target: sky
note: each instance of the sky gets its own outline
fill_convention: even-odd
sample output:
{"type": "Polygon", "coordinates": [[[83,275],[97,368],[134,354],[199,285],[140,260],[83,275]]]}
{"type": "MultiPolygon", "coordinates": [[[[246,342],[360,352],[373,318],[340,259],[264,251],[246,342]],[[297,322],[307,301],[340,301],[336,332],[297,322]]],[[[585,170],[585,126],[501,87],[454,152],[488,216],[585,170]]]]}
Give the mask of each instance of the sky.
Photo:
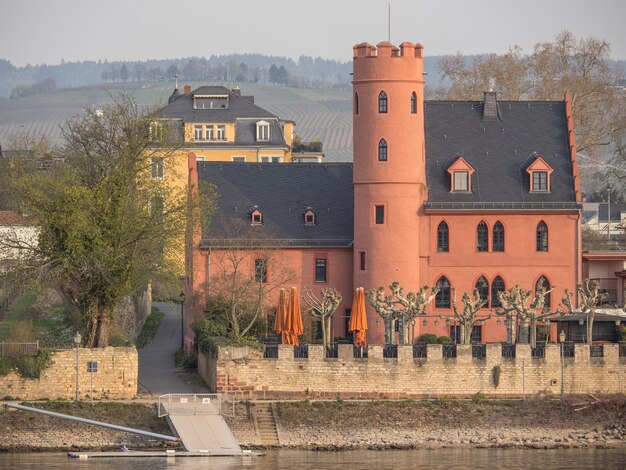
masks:
{"type": "MultiPolygon", "coordinates": [[[[297,58],[301,55],[351,61],[353,44],[366,41],[374,44],[388,38],[388,0],[239,0],[235,1],[195,0],[174,1],[156,0],[0,0],[0,56],[17,66],[84,60],[143,60],[217,55],[233,53],[259,53],[297,58]]],[[[552,40],[562,30],[570,30],[578,37],[605,38],[611,45],[611,58],[626,59],[626,0],[391,0],[391,41],[397,44],[406,41],[422,43],[427,56],[457,53],[470,54],[494,52],[503,53],[516,44],[529,53],[536,42],[552,40]]]]}

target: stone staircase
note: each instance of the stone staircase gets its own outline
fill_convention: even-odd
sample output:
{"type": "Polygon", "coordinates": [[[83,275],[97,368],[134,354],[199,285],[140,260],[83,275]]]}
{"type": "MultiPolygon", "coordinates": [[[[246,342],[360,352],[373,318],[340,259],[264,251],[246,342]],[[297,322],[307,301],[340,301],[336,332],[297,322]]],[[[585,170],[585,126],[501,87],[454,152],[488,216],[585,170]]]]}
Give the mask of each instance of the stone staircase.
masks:
{"type": "Polygon", "coordinates": [[[279,444],[278,433],[271,403],[260,403],[256,402],[253,407],[253,416],[258,437],[261,445],[274,446],[279,444]]]}

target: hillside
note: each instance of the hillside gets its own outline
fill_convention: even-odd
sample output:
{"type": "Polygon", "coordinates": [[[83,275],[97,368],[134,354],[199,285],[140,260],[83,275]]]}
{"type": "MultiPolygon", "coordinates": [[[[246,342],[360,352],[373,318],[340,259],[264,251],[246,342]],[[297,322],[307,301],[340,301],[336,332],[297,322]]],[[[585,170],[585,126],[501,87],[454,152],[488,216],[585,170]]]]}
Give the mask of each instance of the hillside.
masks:
{"type": "MultiPolygon", "coordinates": [[[[295,88],[265,84],[229,82],[191,82],[192,89],[203,84],[218,84],[233,88],[239,85],[244,95],[253,95],[257,104],[276,114],[283,119],[290,119],[296,121],[296,131],[304,141],[319,139],[323,142],[327,161],[352,161],[352,104],[350,92],[342,90],[295,88]]],[[[105,103],[118,93],[123,92],[132,94],[140,105],[153,106],[165,103],[173,88],[173,84],[166,82],[145,82],[73,88],[57,92],[10,100],[0,98],[0,144],[4,148],[9,148],[11,136],[21,133],[27,133],[31,135],[45,135],[58,142],[60,135],[59,127],[66,120],[81,113],[85,108],[105,103]]]]}

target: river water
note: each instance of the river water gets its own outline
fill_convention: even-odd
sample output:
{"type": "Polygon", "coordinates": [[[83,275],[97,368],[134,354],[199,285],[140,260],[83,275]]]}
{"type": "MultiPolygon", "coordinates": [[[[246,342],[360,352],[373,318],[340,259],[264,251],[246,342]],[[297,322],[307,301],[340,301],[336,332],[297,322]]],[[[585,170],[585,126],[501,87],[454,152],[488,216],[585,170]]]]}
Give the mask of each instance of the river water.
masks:
{"type": "Polygon", "coordinates": [[[294,450],[273,450],[260,457],[232,458],[103,458],[84,460],[69,459],[64,453],[22,453],[0,454],[0,469],[35,469],[40,470],[59,469],[82,470],[86,469],[109,470],[137,469],[142,470],[194,470],[198,469],[225,470],[245,469],[264,470],[277,469],[312,470],[333,469],[358,470],[367,468],[400,470],[421,468],[428,469],[464,470],[501,468],[512,469],[540,469],[544,470],[567,469],[622,470],[626,468],[626,448],[618,449],[568,449],[546,450],[524,449],[458,449],[359,451],[321,452],[294,450]]]}

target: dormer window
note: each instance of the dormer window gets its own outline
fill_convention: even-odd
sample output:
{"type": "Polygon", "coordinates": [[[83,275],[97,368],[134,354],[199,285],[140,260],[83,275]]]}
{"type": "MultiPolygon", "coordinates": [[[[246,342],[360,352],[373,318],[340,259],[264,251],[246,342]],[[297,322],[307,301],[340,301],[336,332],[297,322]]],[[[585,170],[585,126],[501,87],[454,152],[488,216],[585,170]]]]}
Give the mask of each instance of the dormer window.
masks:
{"type": "Polygon", "coordinates": [[[259,121],[256,125],[256,133],[257,141],[262,142],[266,142],[270,140],[270,124],[266,121],[259,121]]]}
{"type": "Polygon", "coordinates": [[[251,217],[251,225],[262,225],[263,223],[263,216],[261,211],[257,209],[256,209],[252,212],[251,217]]]}
{"type": "Polygon", "coordinates": [[[304,221],[306,226],[312,226],[316,225],[316,221],[315,214],[311,209],[307,209],[307,210],[304,215],[304,221]]]}
{"type": "Polygon", "coordinates": [[[193,109],[228,109],[228,95],[194,95],[193,102],[193,109]]]}
{"type": "Polygon", "coordinates": [[[451,177],[451,192],[456,193],[468,193],[472,191],[471,178],[472,175],[475,171],[471,165],[462,157],[459,157],[447,170],[451,177]]]}
{"type": "Polygon", "coordinates": [[[541,193],[550,192],[551,174],[554,171],[542,157],[538,156],[527,169],[530,177],[530,192],[535,193],[541,193]]]}

